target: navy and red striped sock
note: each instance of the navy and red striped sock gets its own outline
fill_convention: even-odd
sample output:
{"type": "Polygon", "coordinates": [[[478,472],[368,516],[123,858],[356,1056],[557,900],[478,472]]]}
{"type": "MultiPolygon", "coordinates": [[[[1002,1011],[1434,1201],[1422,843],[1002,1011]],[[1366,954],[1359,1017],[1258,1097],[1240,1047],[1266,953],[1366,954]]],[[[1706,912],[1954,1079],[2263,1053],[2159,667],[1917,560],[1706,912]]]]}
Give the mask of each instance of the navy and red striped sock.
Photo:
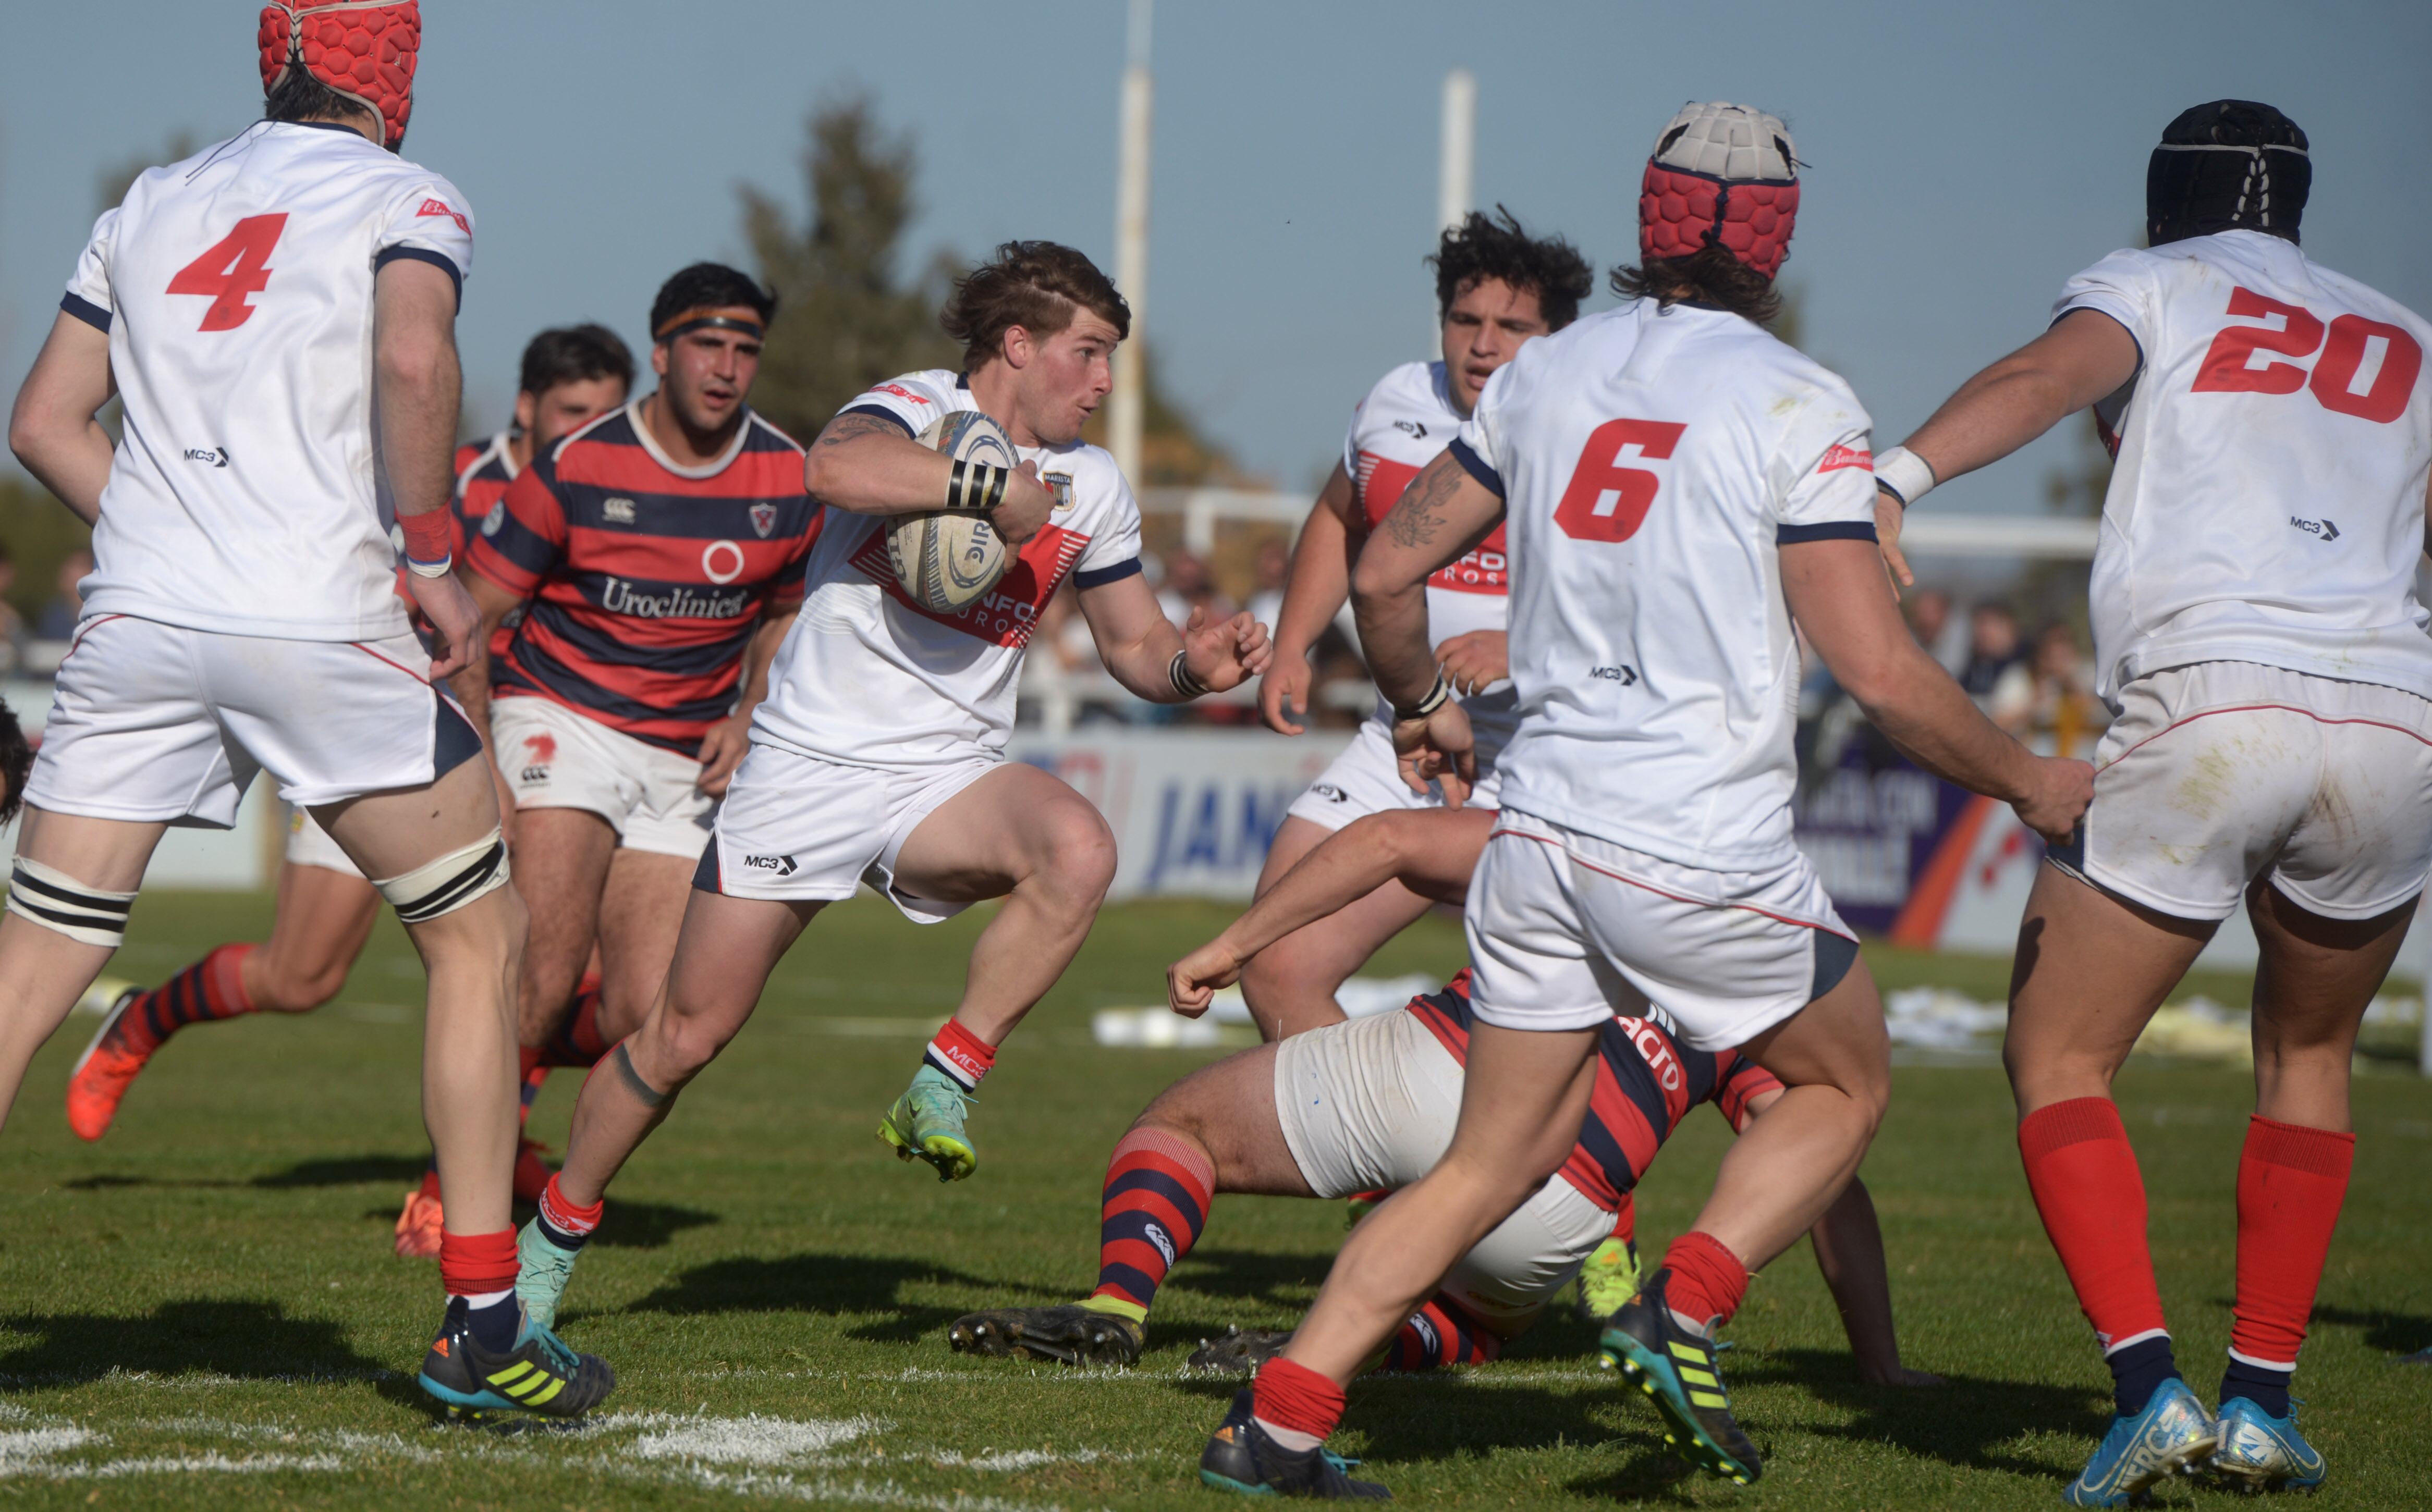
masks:
{"type": "Polygon", "coordinates": [[[251,943],[222,945],[160,985],[139,996],[121,1019],[119,1033],[127,1048],[147,1055],[178,1030],[192,1024],[237,1016],[257,1011],[243,983],[243,963],[259,947],[251,943]]]}
{"type": "Polygon", "coordinates": [[[1465,1313],[1444,1294],[1439,1293],[1403,1322],[1389,1345],[1379,1369],[1393,1371],[1419,1371],[1446,1366],[1484,1364],[1498,1358],[1501,1338],[1471,1321],[1465,1313]]]}
{"type": "Polygon", "coordinates": [[[601,995],[595,983],[578,992],[566,1016],[539,1049],[541,1067],[588,1067],[597,1064],[609,1046],[600,1028],[601,995]]]}
{"type": "Polygon", "coordinates": [[[1204,1230],[1214,1190],[1213,1161],[1200,1144],[1169,1129],[1151,1127],[1132,1130],[1118,1144],[1111,1155],[1102,1200],[1101,1269],[1098,1284],[1086,1305],[1143,1321],[1157,1290],[1173,1266],[1190,1252],[1204,1230]]]}

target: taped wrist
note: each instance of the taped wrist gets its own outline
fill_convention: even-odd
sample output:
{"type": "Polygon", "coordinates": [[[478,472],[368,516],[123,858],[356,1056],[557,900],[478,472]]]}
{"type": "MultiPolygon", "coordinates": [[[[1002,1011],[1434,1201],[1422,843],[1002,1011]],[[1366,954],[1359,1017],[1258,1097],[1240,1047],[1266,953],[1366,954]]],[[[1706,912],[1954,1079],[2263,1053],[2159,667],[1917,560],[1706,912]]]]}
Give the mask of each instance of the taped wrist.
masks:
{"type": "Polygon", "coordinates": [[[1449,681],[1440,669],[1429,691],[1415,705],[1408,706],[1394,705],[1393,711],[1396,722],[1424,719],[1449,699],[1451,693],[1449,681]]]}
{"type": "Polygon", "coordinates": [[[991,512],[1002,502],[1010,470],[982,462],[955,460],[952,465],[942,508],[949,512],[984,513],[991,512]]]}
{"type": "Polygon", "coordinates": [[[452,535],[448,510],[443,509],[415,515],[398,515],[397,526],[404,542],[408,568],[417,576],[434,578],[446,576],[450,571],[452,559],[452,535]]]}
{"type": "Polygon", "coordinates": [[[495,828],[485,837],[405,874],[374,882],[377,888],[395,909],[400,922],[410,925],[431,920],[460,908],[506,884],[510,877],[507,853],[500,830],[495,828]]]}
{"type": "Polygon", "coordinates": [[[1922,457],[1900,446],[1894,446],[1876,456],[1873,471],[1878,486],[1892,494],[1905,507],[1913,505],[1938,482],[1934,470],[1922,457]]]}
{"type": "Polygon", "coordinates": [[[1177,694],[1185,700],[1194,699],[1210,692],[1209,687],[1190,671],[1187,665],[1187,649],[1177,649],[1169,664],[1169,678],[1177,694]]]}
{"type": "Polygon", "coordinates": [[[15,860],[7,902],[7,910],[80,943],[114,949],[123,944],[135,892],[108,892],[85,886],[57,869],[21,856],[15,860]]]}

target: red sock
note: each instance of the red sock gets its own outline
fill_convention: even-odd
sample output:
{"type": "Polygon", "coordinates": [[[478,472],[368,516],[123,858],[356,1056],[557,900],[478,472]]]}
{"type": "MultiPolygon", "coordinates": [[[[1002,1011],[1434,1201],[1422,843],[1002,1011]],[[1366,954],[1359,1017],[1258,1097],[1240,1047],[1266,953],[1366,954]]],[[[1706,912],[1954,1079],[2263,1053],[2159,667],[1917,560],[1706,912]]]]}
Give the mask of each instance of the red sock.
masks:
{"type": "Polygon", "coordinates": [[[2081,1305],[2106,1353],[2147,1337],[2168,1336],[2147,1240],[2147,1201],[2138,1166],[2115,1104],[2106,1097],[2086,1097],[2050,1104],[2028,1116],[2019,1125],[2018,1141],[2033,1198],[2081,1305]]]}
{"type": "Polygon", "coordinates": [[[250,943],[221,946],[160,986],[138,997],[122,1018],[118,1034],[128,1049],[147,1053],[186,1025],[242,1016],[257,1010],[244,987],[242,964],[258,947],[250,943]]]}
{"type": "MultiPolygon", "coordinates": [[[[1265,1362],[1253,1383],[1253,1416],[1271,1432],[1309,1436],[1321,1441],[1334,1431],[1346,1402],[1343,1389],[1324,1375],[1278,1355],[1265,1362]]],[[[1286,1439],[1286,1448],[1302,1447],[1286,1439]]]]}
{"type": "Polygon", "coordinates": [[[543,1050],[531,1047],[518,1047],[520,1085],[519,1090],[518,1127],[519,1134],[528,1122],[537,1097],[548,1077],[549,1066],[543,1058],[543,1050]]]}
{"type": "Polygon", "coordinates": [[[452,1297],[481,1297],[513,1289],[518,1270],[515,1231],[510,1227],[491,1234],[466,1235],[442,1231],[440,1267],[444,1289],[452,1297]]]}
{"type": "Polygon", "coordinates": [[[997,1049],[975,1036],[958,1021],[950,1019],[930,1044],[924,1056],[924,1064],[938,1069],[968,1091],[973,1090],[993,1066],[997,1049]]]}
{"type": "Polygon", "coordinates": [[[2274,1369],[2291,1370],[2305,1337],[2331,1238],[2350,1179],[2355,1135],[2282,1123],[2253,1116],[2238,1166],[2237,1285],[2231,1355],[2274,1369]]]}
{"type": "Polygon", "coordinates": [[[604,1212],[604,1197],[586,1207],[574,1204],[564,1194],[557,1175],[552,1174],[538,1200],[538,1221],[542,1233],[564,1250],[578,1251],[596,1229],[604,1212]]]}
{"type": "Polygon", "coordinates": [[[1136,1321],[1142,1319],[1166,1274],[1191,1248],[1203,1231],[1212,1201],[1215,1171],[1208,1152],[1195,1142],[1164,1129],[1147,1128],[1131,1131],[1118,1144],[1110,1158],[1102,1201],[1101,1273],[1093,1294],[1137,1310],[1136,1321]]]}
{"type": "Polygon", "coordinates": [[[539,1052],[544,1066],[587,1067],[596,1064],[609,1046],[598,1024],[601,1000],[596,979],[586,978],[587,987],[579,991],[560,1027],[549,1036],[539,1052]]]}
{"type": "Polygon", "coordinates": [[[1731,1320],[1744,1298],[1751,1275],[1740,1258],[1719,1241],[1701,1231],[1692,1231],[1675,1239],[1665,1252],[1662,1266],[1671,1273],[1665,1290],[1665,1304],[1684,1318],[1703,1321],[1710,1334],[1731,1320]]]}
{"type": "Polygon", "coordinates": [[[1418,1371],[1444,1366],[1484,1364],[1498,1357],[1501,1339],[1469,1321],[1465,1313],[1441,1292],[1404,1322],[1388,1347],[1381,1369],[1395,1371],[1418,1371]]]}

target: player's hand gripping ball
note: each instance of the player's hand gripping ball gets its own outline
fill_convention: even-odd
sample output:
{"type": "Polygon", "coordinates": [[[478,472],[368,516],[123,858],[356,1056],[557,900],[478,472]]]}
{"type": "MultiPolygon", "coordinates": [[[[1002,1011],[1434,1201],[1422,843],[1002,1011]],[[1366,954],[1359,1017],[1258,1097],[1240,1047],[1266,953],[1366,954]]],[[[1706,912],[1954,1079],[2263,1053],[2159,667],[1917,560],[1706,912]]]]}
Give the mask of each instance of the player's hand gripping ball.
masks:
{"type": "MultiPolygon", "coordinates": [[[[1015,556],[989,520],[980,513],[938,512],[895,516],[887,527],[890,563],[906,593],[920,606],[937,613],[958,613],[985,596],[1002,577],[1015,556]]],[[[1010,438],[986,414],[968,411],[948,414],[920,433],[920,442],[956,460],[1009,470],[1021,463],[1010,438]]]]}

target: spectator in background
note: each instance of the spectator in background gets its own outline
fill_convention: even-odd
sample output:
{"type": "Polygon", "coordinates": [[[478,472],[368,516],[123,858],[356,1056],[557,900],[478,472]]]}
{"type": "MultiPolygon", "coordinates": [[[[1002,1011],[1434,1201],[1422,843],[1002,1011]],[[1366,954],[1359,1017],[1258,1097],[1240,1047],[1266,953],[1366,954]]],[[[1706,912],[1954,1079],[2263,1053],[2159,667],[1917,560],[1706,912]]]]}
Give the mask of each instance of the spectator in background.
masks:
{"type": "Polygon", "coordinates": [[[1983,706],[1986,706],[2004,674],[2021,661],[2020,632],[2016,616],[2006,605],[1993,600],[1975,604],[1969,614],[1969,654],[1957,677],[1962,687],[1983,706]]]}
{"type": "Polygon", "coordinates": [[[2041,736],[2051,739],[2052,754],[2068,756],[2088,748],[2092,736],[2108,722],[2103,710],[2093,697],[2075,630],[2066,623],[2053,623],[2037,634],[2030,659],[2005,676],[2002,687],[2010,695],[1995,715],[1996,721],[2042,750],[2041,736]]]}
{"type": "Polygon", "coordinates": [[[1258,622],[1273,628],[1279,620],[1291,563],[1291,549],[1282,540],[1269,540],[1259,546],[1254,564],[1254,587],[1246,608],[1258,622]]]}
{"type": "Polygon", "coordinates": [[[1925,589],[1911,595],[1907,602],[1907,618],[1916,639],[1943,668],[1956,679],[1968,664],[1969,649],[1967,630],[1952,613],[1952,604],[1950,595],[1938,589],[1925,589]]]}
{"type": "Polygon", "coordinates": [[[1207,563],[1189,549],[1177,548],[1163,559],[1164,574],[1157,594],[1161,610],[1177,630],[1186,629],[1192,610],[1204,608],[1210,618],[1227,617],[1237,611],[1216,587],[1207,563]]]}
{"type": "Polygon", "coordinates": [[[93,571],[94,562],[90,549],[77,548],[60,563],[56,580],[57,594],[39,613],[35,628],[35,637],[42,640],[63,641],[72,639],[81,614],[82,599],[79,589],[81,581],[93,571]]]}

